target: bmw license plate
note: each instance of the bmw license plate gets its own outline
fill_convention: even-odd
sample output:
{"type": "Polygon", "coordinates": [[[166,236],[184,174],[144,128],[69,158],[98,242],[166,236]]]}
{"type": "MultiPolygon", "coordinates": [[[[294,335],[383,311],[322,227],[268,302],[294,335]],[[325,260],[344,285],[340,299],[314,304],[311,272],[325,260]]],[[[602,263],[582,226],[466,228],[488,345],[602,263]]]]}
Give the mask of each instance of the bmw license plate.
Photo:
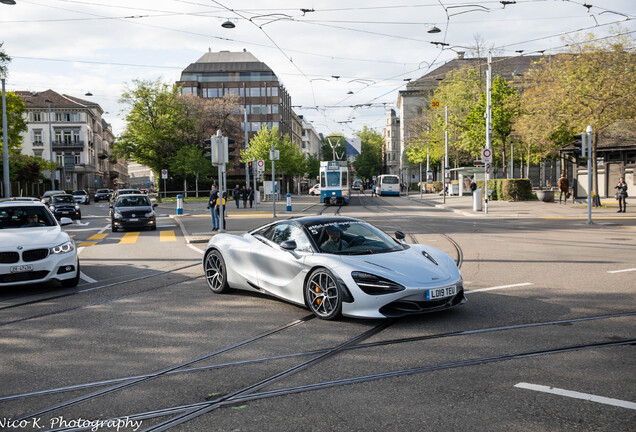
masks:
{"type": "Polygon", "coordinates": [[[31,264],[29,265],[24,265],[14,266],[10,267],[10,272],[13,273],[17,273],[28,272],[33,271],[33,265],[31,264]]]}
{"type": "Polygon", "coordinates": [[[431,289],[426,291],[426,300],[433,300],[452,296],[457,293],[457,286],[451,286],[449,287],[431,289]]]}

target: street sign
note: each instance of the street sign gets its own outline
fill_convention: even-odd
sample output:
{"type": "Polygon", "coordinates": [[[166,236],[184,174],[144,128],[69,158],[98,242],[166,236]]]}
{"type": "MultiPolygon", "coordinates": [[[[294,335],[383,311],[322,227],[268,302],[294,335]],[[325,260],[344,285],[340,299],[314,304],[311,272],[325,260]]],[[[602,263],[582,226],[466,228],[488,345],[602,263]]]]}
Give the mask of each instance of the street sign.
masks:
{"type": "Polygon", "coordinates": [[[168,170],[166,169],[162,169],[161,173],[162,179],[167,179],[168,177],[168,170]]]}
{"type": "Polygon", "coordinates": [[[98,179],[94,179],[94,184],[98,184],[98,179]]]}
{"type": "Polygon", "coordinates": [[[440,101],[438,100],[431,100],[431,108],[440,108],[440,101]]]}
{"type": "Polygon", "coordinates": [[[485,163],[481,160],[475,160],[474,162],[474,166],[483,166],[484,164],[485,163]]]}
{"type": "Polygon", "coordinates": [[[488,148],[483,148],[482,151],[482,160],[484,163],[488,163],[492,162],[492,150],[488,148]]]}
{"type": "Polygon", "coordinates": [[[274,161],[279,160],[280,156],[280,154],[279,150],[272,150],[274,151],[270,151],[270,160],[274,161]]]}
{"type": "Polygon", "coordinates": [[[444,177],[445,183],[448,183],[450,179],[450,167],[445,167],[445,172],[444,177]]]}
{"type": "Polygon", "coordinates": [[[490,174],[491,169],[491,165],[490,163],[486,163],[485,166],[485,170],[486,174],[490,174]]]}
{"type": "Polygon", "coordinates": [[[265,161],[263,160],[258,160],[256,161],[257,171],[263,172],[265,168],[265,161]]]}

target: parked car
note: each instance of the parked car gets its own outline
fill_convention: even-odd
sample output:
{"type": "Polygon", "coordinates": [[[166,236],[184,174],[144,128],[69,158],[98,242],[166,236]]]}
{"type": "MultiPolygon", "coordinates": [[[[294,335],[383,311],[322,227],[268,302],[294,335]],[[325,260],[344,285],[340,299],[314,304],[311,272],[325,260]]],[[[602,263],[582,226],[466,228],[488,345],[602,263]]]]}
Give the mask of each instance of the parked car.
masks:
{"type": "Polygon", "coordinates": [[[111,190],[107,189],[97,189],[94,199],[95,202],[99,202],[101,200],[109,200],[112,194],[111,190]]]}
{"type": "Polygon", "coordinates": [[[72,223],[69,218],[64,217],[58,222],[44,204],[36,200],[2,200],[0,204],[0,236],[2,240],[0,244],[0,287],[45,282],[52,280],[57,280],[65,287],[72,287],[77,286],[80,276],[80,266],[74,241],[70,237],[61,227],[72,223]]]}
{"type": "Polygon", "coordinates": [[[148,228],[151,230],[156,230],[156,216],[154,210],[158,204],[151,204],[149,197],[146,194],[125,194],[120,196],[116,199],[115,203],[110,205],[111,226],[112,232],[116,232],[120,229],[132,227],[139,228],[148,228]]]}
{"type": "Polygon", "coordinates": [[[68,194],[58,194],[51,197],[51,201],[49,205],[50,210],[56,218],[60,219],[62,217],[68,217],[72,219],[81,219],[81,214],[80,205],[74,201],[74,195],[68,194]]]}
{"type": "Polygon", "coordinates": [[[317,184],[309,190],[309,194],[313,196],[314,195],[320,195],[320,184],[317,184]]]}
{"type": "Polygon", "coordinates": [[[90,204],[90,195],[84,190],[74,190],[72,194],[76,203],[83,204],[90,204]]]}
{"type": "Polygon", "coordinates": [[[63,194],[67,193],[63,190],[49,190],[51,191],[47,191],[43,194],[41,199],[42,203],[46,204],[46,205],[50,204],[50,200],[53,195],[63,194]]]}

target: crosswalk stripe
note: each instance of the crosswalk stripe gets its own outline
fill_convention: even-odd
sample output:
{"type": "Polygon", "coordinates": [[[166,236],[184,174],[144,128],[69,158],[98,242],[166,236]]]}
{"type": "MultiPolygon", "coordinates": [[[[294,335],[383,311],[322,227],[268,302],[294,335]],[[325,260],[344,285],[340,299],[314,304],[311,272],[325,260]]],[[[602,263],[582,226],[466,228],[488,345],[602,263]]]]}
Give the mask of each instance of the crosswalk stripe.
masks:
{"type": "Polygon", "coordinates": [[[80,247],[93,246],[97,244],[99,242],[95,241],[93,242],[83,242],[78,244],[77,246],[80,247]]]}
{"type": "Polygon", "coordinates": [[[107,233],[103,233],[101,234],[96,234],[92,236],[87,239],[88,240],[92,241],[93,240],[101,240],[108,236],[108,234],[107,233]]]}
{"type": "Polygon", "coordinates": [[[160,240],[161,242],[165,242],[176,241],[176,238],[174,230],[167,230],[165,231],[161,231],[160,234],[160,240]]]}
{"type": "Polygon", "coordinates": [[[140,234],[140,232],[127,232],[122,238],[119,243],[120,244],[129,244],[136,243],[137,240],[140,234]]]}

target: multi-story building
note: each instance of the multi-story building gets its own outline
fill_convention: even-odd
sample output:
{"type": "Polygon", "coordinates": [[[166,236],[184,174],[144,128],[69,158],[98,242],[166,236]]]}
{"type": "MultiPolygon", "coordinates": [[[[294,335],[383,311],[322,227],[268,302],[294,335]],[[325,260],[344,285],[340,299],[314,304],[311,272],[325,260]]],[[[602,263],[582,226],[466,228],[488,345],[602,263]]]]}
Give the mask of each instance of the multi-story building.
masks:
{"type": "Polygon", "coordinates": [[[59,167],[53,174],[56,188],[69,189],[83,189],[93,192],[97,187],[111,187],[110,165],[109,160],[114,137],[110,125],[102,119],[103,111],[98,104],[68,95],[60,94],[52,90],[40,92],[16,91],[24,102],[27,109],[27,131],[23,137],[22,153],[39,156],[46,160],[54,160],[59,167]]]}
{"type": "Polygon", "coordinates": [[[313,125],[308,121],[301,115],[299,115],[302,125],[302,138],[301,151],[306,154],[311,154],[315,156],[320,159],[321,155],[320,156],[322,142],[321,137],[316,131],[313,125]]]}
{"type": "MultiPolygon", "coordinates": [[[[245,146],[245,130],[249,139],[263,127],[277,127],[281,135],[287,134],[300,145],[301,127],[294,128],[293,114],[291,106],[291,98],[275,73],[264,63],[260,61],[252,54],[244,50],[243,52],[208,52],[184,69],[177,84],[181,89],[182,94],[192,94],[204,98],[215,98],[230,95],[237,97],[241,107],[247,112],[247,122],[243,120],[243,113],[235,113],[240,116],[243,133],[239,136],[233,137],[240,148],[245,146]]],[[[227,174],[239,175],[244,173],[243,169],[232,169],[227,174]]],[[[238,148],[234,151],[238,154],[238,148]]]]}
{"type": "Polygon", "coordinates": [[[128,163],[128,183],[130,187],[141,188],[147,188],[155,183],[154,175],[152,171],[149,167],[136,163],[128,163]]]}
{"type": "Polygon", "coordinates": [[[386,125],[382,131],[384,145],[383,146],[383,166],[382,173],[399,175],[400,171],[400,119],[393,108],[386,111],[386,125]]]}
{"type": "MultiPolygon", "coordinates": [[[[399,111],[399,172],[403,181],[408,182],[419,181],[419,167],[410,167],[406,159],[406,150],[409,140],[409,134],[408,130],[412,119],[422,114],[423,110],[429,109],[434,92],[440,81],[444,79],[449,72],[466,67],[470,67],[479,70],[481,76],[485,79],[487,68],[487,58],[465,58],[463,53],[459,53],[457,58],[450,61],[420,78],[407,84],[406,89],[398,93],[397,107],[399,111]]],[[[492,77],[501,76],[511,81],[516,76],[525,74],[529,70],[533,63],[539,60],[542,56],[514,56],[510,57],[492,57],[492,77]]]]}

